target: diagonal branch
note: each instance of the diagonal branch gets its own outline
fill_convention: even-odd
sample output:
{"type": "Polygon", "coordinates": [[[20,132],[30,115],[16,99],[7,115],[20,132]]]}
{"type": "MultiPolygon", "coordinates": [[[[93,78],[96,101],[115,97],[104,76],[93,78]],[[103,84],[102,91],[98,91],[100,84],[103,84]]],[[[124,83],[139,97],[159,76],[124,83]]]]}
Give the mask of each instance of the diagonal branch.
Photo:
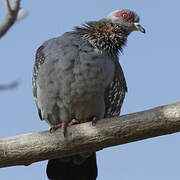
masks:
{"type": "Polygon", "coordinates": [[[12,4],[10,4],[9,0],[3,0],[6,8],[7,9],[7,13],[4,21],[0,26],[0,38],[7,32],[16,21],[18,16],[18,13],[20,9],[20,0],[13,0],[12,4]]]}
{"type": "Polygon", "coordinates": [[[0,167],[3,167],[19,165],[26,165],[35,162],[48,159],[67,156],[74,154],[81,153],[79,152],[96,151],[108,147],[127,143],[157,136],[169,134],[174,133],[180,131],[180,101],[179,103],[159,107],[145,111],[108,119],[101,120],[95,125],[97,126],[92,126],[90,122],[72,126],[68,128],[67,135],[64,139],[62,133],[57,131],[51,134],[47,131],[43,132],[31,133],[12,137],[4,138],[0,139],[0,167]]]}

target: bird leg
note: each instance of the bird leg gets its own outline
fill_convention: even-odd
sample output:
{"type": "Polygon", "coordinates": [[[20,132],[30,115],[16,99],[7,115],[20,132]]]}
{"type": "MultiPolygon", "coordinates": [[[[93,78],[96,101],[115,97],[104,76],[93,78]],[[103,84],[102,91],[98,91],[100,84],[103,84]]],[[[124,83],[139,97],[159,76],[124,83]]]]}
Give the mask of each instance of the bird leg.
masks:
{"type": "Polygon", "coordinates": [[[55,125],[50,128],[50,133],[54,132],[58,129],[60,129],[64,135],[65,137],[66,130],[68,126],[71,126],[75,124],[78,124],[80,122],[76,119],[72,119],[71,121],[67,123],[68,122],[63,122],[59,124],[55,125]]]}

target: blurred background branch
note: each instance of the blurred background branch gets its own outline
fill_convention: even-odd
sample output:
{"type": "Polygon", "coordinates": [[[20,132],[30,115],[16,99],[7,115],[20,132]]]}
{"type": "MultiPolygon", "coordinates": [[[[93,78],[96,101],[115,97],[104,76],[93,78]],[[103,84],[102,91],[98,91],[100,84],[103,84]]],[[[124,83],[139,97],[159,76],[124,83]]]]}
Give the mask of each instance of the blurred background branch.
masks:
{"type": "Polygon", "coordinates": [[[13,0],[11,4],[9,1],[10,0],[3,0],[4,4],[5,7],[7,12],[6,15],[5,19],[4,20],[0,25],[0,38],[3,37],[14,24],[16,21],[21,19],[25,17],[28,14],[25,11],[21,10],[20,5],[21,0],[13,0]]]}
{"type": "MultiPolygon", "coordinates": [[[[27,12],[23,10],[20,8],[20,4],[21,0],[13,0],[10,4],[10,1],[8,0],[3,0],[4,4],[5,7],[7,12],[4,20],[0,25],[0,38],[2,38],[9,30],[15,23],[17,20],[21,20],[22,19],[26,16],[27,16],[27,12]]],[[[19,85],[19,81],[16,80],[8,84],[5,84],[1,85],[0,83],[0,90],[3,90],[12,89],[18,86],[19,85]]]]}
{"type": "Polygon", "coordinates": [[[17,81],[14,81],[8,84],[5,84],[1,85],[0,83],[0,92],[2,90],[6,90],[15,88],[19,85],[19,81],[15,80],[17,81]]]}
{"type": "Polygon", "coordinates": [[[14,1],[10,4],[9,0],[3,0],[5,6],[7,11],[5,19],[0,26],[0,38],[11,28],[16,21],[18,16],[18,13],[20,9],[20,0],[12,0],[14,1]]]}

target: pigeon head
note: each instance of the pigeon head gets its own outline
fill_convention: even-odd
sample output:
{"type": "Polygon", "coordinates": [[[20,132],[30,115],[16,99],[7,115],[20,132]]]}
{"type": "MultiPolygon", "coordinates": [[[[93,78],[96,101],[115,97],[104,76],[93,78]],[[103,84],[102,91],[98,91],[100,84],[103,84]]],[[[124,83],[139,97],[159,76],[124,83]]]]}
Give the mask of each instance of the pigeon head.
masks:
{"type": "Polygon", "coordinates": [[[140,19],[138,15],[134,12],[130,10],[124,9],[122,10],[117,10],[110,13],[105,19],[109,20],[113,23],[115,23],[124,28],[125,28],[128,33],[131,33],[133,31],[139,31],[143,33],[145,33],[145,29],[139,24],[140,19]]]}
{"type": "Polygon", "coordinates": [[[81,27],[76,27],[75,30],[78,33],[84,38],[82,39],[88,40],[90,44],[101,52],[104,52],[111,55],[114,54],[116,55],[118,52],[123,50],[123,46],[126,45],[127,39],[130,33],[134,31],[139,31],[143,33],[145,33],[145,29],[139,24],[140,19],[138,15],[134,12],[130,10],[118,10],[111,12],[109,15],[104,18],[97,21],[88,22],[81,27]]]}

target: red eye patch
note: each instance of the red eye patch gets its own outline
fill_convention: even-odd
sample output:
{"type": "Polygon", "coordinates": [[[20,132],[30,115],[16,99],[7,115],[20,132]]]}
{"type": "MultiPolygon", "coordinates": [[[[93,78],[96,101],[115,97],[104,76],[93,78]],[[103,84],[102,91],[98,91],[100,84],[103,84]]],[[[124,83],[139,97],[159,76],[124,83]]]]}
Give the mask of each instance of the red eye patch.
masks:
{"type": "Polygon", "coordinates": [[[121,19],[126,22],[134,22],[135,16],[134,18],[134,13],[131,11],[126,10],[122,10],[117,12],[116,11],[115,16],[121,19]]]}

